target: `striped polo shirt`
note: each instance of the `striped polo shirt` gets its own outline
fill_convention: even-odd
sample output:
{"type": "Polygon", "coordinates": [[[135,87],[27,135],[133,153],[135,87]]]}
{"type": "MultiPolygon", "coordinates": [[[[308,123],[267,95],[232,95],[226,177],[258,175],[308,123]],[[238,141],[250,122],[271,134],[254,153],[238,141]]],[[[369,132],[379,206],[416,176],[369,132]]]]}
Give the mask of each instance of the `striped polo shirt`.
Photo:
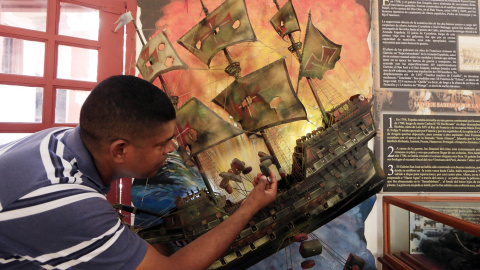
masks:
{"type": "Polygon", "coordinates": [[[106,199],[105,195],[110,188],[102,183],[92,158],[80,138],[79,127],[75,128],[54,128],[42,131],[22,139],[0,146],[0,269],[116,269],[135,269],[146,254],[147,246],[146,242],[120,222],[114,209],[106,199]]]}

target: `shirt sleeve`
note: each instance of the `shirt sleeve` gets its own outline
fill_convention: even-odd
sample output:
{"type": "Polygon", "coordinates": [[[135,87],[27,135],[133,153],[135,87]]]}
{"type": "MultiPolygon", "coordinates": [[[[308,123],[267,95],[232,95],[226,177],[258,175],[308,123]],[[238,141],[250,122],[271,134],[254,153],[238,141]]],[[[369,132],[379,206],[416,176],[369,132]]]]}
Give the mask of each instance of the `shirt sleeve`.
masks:
{"type": "Polygon", "coordinates": [[[147,243],[127,227],[121,223],[115,211],[102,194],[87,188],[81,189],[76,188],[47,193],[36,196],[24,196],[0,212],[0,266],[12,267],[20,263],[48,269],[65,269],[69,268],[80,269],[135,269],[143,259],[147,250],[147,243]]]}

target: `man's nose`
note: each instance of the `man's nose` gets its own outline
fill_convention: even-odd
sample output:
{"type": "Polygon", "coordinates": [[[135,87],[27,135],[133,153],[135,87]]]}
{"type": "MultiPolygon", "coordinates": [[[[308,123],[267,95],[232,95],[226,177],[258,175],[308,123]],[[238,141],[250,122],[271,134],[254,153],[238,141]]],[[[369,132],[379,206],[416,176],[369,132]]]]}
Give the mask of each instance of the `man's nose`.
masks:
{"type": "Polygon", "coordinates": [[[165,154],[173,152],[175,148],[173,142],[174,141],[170,141],[165,148],[165,154]]]}

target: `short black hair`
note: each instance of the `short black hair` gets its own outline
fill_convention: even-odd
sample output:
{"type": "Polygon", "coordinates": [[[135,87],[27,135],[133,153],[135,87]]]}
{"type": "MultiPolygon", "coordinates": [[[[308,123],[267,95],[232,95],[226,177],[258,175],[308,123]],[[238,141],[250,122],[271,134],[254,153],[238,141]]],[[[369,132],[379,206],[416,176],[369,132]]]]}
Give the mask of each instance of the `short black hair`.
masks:
{"type": "Polygon", "coordinates": [[[106,143],[110,143],[118,139],[134,140],[148,137],[160,125],[176,118],[175,108],[166,94],[156,86],[147,81],[137,77],[128,75],[118,75],[107,78],[94,87],[82,106],[80,114],[80,133],[83,141],[88,145],[98,147],[106,143]]]}

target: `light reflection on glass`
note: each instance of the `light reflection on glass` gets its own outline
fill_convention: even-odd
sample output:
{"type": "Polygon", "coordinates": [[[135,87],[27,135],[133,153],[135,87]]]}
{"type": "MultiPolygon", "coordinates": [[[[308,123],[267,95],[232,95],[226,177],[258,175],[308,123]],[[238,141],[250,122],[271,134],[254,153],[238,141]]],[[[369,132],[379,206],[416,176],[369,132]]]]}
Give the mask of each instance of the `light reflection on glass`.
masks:
{"type": "Polygon", "coordinates": [[[0,85],[0,122],[19,122],[23,123],[40,122],[42,121],[43,95],[43,88],[39,87],[13,86],[14,85],[0,85]]]}
{"type": "Polygon", "coordinates": [[[46,30],[47,6],[47,0],[38,0],[20,1],[4,0],[0,0],[0,24],[2,25],[16,27],[33,30],[45,32],[46,30]]]}
{"type": "Polygon", "coordinates": [[[33,134],[31,133],[0,133],[0,146],[6,144],[23,138],[27,136],[33,134]]]}
{"type": "Polygon", "coordinates": [[[1,65],[0,69],[0,73],[22,75],[43,77],[44,73],[45,43],[0,36],[0,61],[1,65]]]}
{"type": "Polygon", "coordinates": [[[81,107],[90,93],[90,91],[73,90],[61,89],[57,89],[55,111],[55,123],[79,123],[79,116],[81,107]]]}
{"type": "Polygon", "coordinates": [[[69,3],[61,2],[60,11],[59,34],[62,35],[81,38],[86,39],[94,40],[98,41],[99,27],[99,12],[98,10],[85,7],[69,3]]]}
{"type": "Polygon", "coordinates": [[[64,79],[68,79],[86,81],[95,82],[97,77],[98,50],[96,50],[60,45],[58,45],[58,52],[57,78],[64,79]]]}

